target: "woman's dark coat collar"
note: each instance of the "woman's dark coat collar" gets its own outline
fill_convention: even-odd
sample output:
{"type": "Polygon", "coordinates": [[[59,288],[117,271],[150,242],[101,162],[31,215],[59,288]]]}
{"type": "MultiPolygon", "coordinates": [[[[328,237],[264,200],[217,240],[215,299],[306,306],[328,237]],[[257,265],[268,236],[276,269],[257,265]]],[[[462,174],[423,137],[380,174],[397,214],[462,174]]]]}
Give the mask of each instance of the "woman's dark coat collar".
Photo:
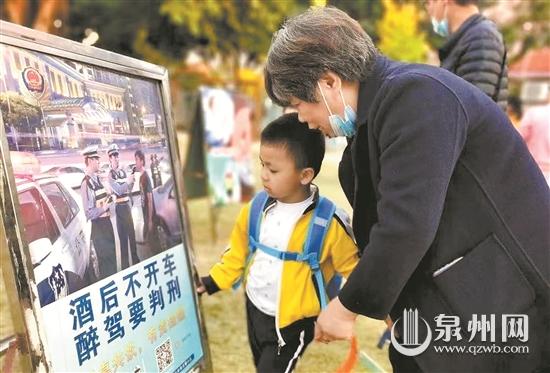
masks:
{"type": "Polygon", "coordinates": [[[359,89],[357,109],[357,124],[360,126],[366,123],[371,105],[387,73],[387,65],[389,64],[389,60],[384,55],[378,55],[375,60],[374,66],[366,79],[360,82],[359,89]]]}

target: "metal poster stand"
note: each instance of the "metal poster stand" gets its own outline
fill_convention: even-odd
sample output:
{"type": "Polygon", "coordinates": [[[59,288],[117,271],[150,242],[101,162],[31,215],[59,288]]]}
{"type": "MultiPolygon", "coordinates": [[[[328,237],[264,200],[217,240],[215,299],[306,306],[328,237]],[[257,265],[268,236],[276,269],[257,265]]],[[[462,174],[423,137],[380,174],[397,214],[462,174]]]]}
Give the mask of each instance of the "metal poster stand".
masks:
{"type": "MultiPolygon", "coordinates": [[[[5,356],[16,347],[21,355],[19,367],[25,371],[53,371],[65,369],[78,370],[109,368],[109,357],[104,358],[116,344],[100,339],[99,353],[79,356],[75,366],[75,333],[55,338],[66,341],[67,365],[59,365],[60,345],[51,343],[52,336],[51,315],[46,317],[48,308],[68,305],[71,298],[71,307],[77,295],[88,289],[92,297],[100,291],[94,289],[110,279],[123,285],[121,276],[137,266],[143,272],[143,265],[157,257],[156,261],[161,265],[170,252],[183,261],[174,263],[178,270],[176,280],[178,287],[174,297],[174,303],[166,306],[178,306],[178,311],[164,317],[170,326],[166,335],[182,331],[183,325],[193,326],[188,339],[178,339],[181,334],[171,335],[174,344],[169,347],[176,352],[164,368],[160,367],[157,353],[156,366],[149,364],[152,343],[151,331],[157,335],[157,331],[150,328],[147,335],[151,339],[134,351],[132,356],[128,351],[128,343],[133,344],[132,337],[133,330],[126,325],[126,334],[130,333],[130,341],[125,340],[124,361],[117,361],[126,369],[137,366],[137,371],[155,370],[184,372],[193,371],[211,371],[211,365],[206,333],[198,297],[194,289],[197,276],[191,242],[189,220],[183,184],[183,174],[178,159],[177,144],[171,110],[168,73],[165,68],[13,24],[0,21],[0,48],[31,53],[42,59],[44,66],[36,66],[36,71],[42,72],[44,80],[49,79],[48,69],[44,70],[45,65],[54,66],[52,60],[66,61],[108,73],[128,81],[134,79],[156,87],[156,96],[151,101],[158,102],[159,112],[152,116],[142,107],[142,122],[144,130],[147,116],[148,126],[156,120],[161,139],[155,149],[160,149],[168,158],[174,184],[173,188],[181,231],[181,236],[177,245],[156,253],[125,269],[121,269],[109,277],[91,282],[79,290],[56,298],[52,304],[43,302],[36,276],[36,264],[25,236],[24,219],[18,194],[18,182],[15,175],[11,149],[5,127],[5,112],[0,119],[0,258],[15,334],[0,342],[5,348],[5,356]],[[177,355],[183,351],[190,354],[184,362],[176,361],[185,357],[177,355]]],[[[140,330],[142,335],[150,325],[144,323],[136,328],[134,339],[140,330]]],[[[106,159],[106,144],[98,143],[102,159],[106,159]]],[[[99,102],[88,92],[80,93],[90,102],[99,102]]],[[[89,327],[103,328],[103,319],[89,327]]],[[[147,313],[151,324],[158,315],[147,313]]],[[[119,130],[118,136],[109,136],[123,140],[124,132],[119,130]]],[[[147,150],[154,146],[144,143],[142,138],[141,145],[147,150]]],[[[67,151],[65,142],[61,141],[60,149],[67,151]]],[[[121,308],[127,306],[122,295],[121,308]]],[[[129,118],[131,108],[125,105],[129,118]]],[[[90,83],[101,87],[97,80],[90,83]]],[[[62,309],[70,321],[69,312],[62,309]]],[[[99,309],[95,309],[97,317],[101,308],[101,302],[99,309]]],[[[5,81],[2,87],[9,91],[5,81]]],[[[77,87],[71,87],[71,92],[75,92],[77,87]]],[[[5,70],[0,78],[5,79],[5,70]]],[[[84,78],[82,86],[88,83],[84,78]]]]}

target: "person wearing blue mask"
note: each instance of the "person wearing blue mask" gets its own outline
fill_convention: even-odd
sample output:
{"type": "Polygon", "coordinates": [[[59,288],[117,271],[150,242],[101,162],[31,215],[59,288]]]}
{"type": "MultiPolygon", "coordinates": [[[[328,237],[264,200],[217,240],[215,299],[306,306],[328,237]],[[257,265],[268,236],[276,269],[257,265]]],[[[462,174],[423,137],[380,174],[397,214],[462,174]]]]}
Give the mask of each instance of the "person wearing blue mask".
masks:
{"type": "Polygon", "coordinates": [[[447,39],[445,43],[439,50],[439,55],[441,66],[466,80],[476,86],[489,96],[506,112],[508,89],[508,75],[506,51],[502,36],[493,22],[481,15],[478,5],[479,0],[425,0],[425,6],[431,19],[433,31],[440,36],[447,39]]]}
{"type": "Polygon", "coordinates": [[[395,62],[381,55],[359,23],[342,11],[332,7],[310,9],[287,20],[273,36],[264,71],[267,94],[276,105],[296,109],[300,123],[319,130],[327,137],[347,137],[338,172],[340,184],[353,210],[352,228],[362,256],[336,298],[317,317],[315,339],[320,342],[351,338],[357,314],[382,320],[389,314],[394,323],[390,351],[390,360],[395,372],[518,372],[548,371],[550,365],[550,305],[550,238],[545,222],[550,221],[550,191],[544,177],[522,140],[503,111],[482,91],[448,71],[439,67],[395,62]],[[474,355],[442,352],[432,347],[446,345],[439,331],[447,321],[457,322],[452,342],[463,349],[497,345],[499,349],[518,347],[506,337],[511,327],[516,339],[521,328],[521,344],[530,350],[525,354],[490,354],[474,355]],[[514,326],[507,322],[507,315],[521,315],[522,322],[514,326]],[[412,328],[413,310],[425,323],[412,328]],[[406,338],[405,333],[419,332],[418,338],[406,338]],[[418,339],[418,347],[405,348],[418,339]]]}

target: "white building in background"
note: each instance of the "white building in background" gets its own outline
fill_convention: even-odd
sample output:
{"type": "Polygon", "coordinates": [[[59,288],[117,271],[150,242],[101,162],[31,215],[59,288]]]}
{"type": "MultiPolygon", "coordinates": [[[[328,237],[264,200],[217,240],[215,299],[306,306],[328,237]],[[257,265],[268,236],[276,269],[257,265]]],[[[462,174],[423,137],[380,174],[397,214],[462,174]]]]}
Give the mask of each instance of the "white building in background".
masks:
{"type": "Polygon", "coordinates": [[[90,143],[100,144],[109,140],[105,135],[121,136],[130,132],[125,102],[128,88],[122,84],[118,86],[99,81],[101,72],[82,64],[11,46],[0,45],[0,79],[0,92],[11,92],[21,95],[29,104],[39,108],[41,113],[41,122],[37,134],[51,147],[57,148],[70,147],[81,147],[90,143]],[[39,74],[43,82],[43,88],[40,92],[31,90],[23,78],[23,72],[30,67],[35,77],[39,74]]]}

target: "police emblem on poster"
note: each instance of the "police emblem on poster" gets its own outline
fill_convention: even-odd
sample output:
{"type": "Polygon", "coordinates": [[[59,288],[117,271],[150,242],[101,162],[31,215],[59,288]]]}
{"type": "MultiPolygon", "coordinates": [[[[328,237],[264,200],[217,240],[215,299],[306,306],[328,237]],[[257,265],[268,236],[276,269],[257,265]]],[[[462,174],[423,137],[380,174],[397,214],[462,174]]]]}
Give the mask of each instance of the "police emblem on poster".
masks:
{"type": "Polygon", "coordinates": [[[44,89],[44,80],[42,76],[38,70],[32,67],[26,67],[22,72],[23,81],[27,89],[31,92],[39,94],[43,93],[44,89]]]}

